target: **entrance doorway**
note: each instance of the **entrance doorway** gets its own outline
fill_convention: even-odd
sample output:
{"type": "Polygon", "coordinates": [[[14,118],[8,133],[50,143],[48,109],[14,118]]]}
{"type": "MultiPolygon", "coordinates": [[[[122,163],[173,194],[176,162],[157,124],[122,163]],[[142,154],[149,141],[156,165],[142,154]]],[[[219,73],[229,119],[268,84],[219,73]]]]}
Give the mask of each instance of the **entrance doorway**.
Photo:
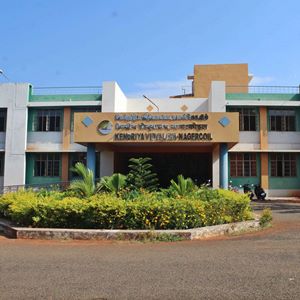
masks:
{"type": "Polygon", "coordinates": [[[152,159],[153,170],[158,176],[159,182],[161,187],[169,187],[171,179],[176,179],[177,175],[182,174],[185,178],[189,177],[193,179],[195,183],[200,184],[207,182],[210,179],[212,179],[212,157],[211,153],[120,153],[116,152],[115,155],[114,171],[125,174],[129,173],[128,164],[130,158],[149,157],[152,159]]]}

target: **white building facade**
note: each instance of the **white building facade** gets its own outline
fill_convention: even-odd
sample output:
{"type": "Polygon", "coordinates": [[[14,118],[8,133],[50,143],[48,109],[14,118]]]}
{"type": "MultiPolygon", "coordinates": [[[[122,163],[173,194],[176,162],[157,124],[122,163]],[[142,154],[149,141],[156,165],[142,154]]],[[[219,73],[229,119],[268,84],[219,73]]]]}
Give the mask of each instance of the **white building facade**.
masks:
{"type": "Polygon", "coordinates": [[[270,196],[300,196],[300,95],[296,88],[286,92],[282,90],[252,92],[251,86],[233,88],[232,78],[213,76],[206,85],[209,91],[206,95],[196,94],[197,85],[196,71],[193,77],[194,90],[192,94],[162,99],[130,98],[126,96],[116,82],[103,82],[102,87],[84,90],[72,89],[66,92],[59,89],[36,89],[29,84],[0,84],[0,185],[6,187],[29,185],[44,185],[69,181],[74,177],[69,168],[80,160],[93,169],[97,178],[117,172],[126,172],[128,158],[132,156],[150,156],[156,169],[162,178],[162,186],[180,173],[193,179],[199,184],[210,179],[214,187],[240,186],[246,183],[261,184],[270,196]],[[158,112],[162,114],[179,114],[222,113],[237,112],[239,117],[238,128],[239,134],[237,142],[200,143],[191,145],[188,141],[176,145],[160,142],[140,144],[133,142],[120,144],[116,142],[108,143],[74,142],[74,119],[84,117],[94,118],[95,113],[133,114],[140,113],[154,115],[158,112]]]}

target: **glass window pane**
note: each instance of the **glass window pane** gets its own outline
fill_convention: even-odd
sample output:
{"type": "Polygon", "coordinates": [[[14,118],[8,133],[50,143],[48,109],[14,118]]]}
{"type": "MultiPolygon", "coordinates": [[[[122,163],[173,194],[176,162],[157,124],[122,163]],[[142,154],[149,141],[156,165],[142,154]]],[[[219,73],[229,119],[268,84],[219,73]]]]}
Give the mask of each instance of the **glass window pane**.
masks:
{"type": "Polygon", "coordinates": [[[0,109],[0,130],[1,132],[5,132],[6,130],[6,109],[0,109]]]}
{"type": "Polygon", "coordinates": [[[55,120],[55,131],[60,131],[60,116],[57,116],[55,120]]]}
{"type": "Polygon", "coordinates": [[[55,118],[56,117],[53,116],[49,117],[49,131],[55,131],[55,118]]]}
{"type": "Polygon", "coordinates": [[[249,130],[252,131],[256,131],[256,118],[255,116],[251,116],[249,122],[250,123],[249,126],[249,130]]]}
{"type": "Polygon", "coordinates": [[[252,161],[251,164],[251,172],[250,176],[257,176],[256,173],[256,161],[252,161]]]}
{"type": "Polygon", "coordinates": [[[275,176],[273,177],[277,176],[276,167],[276,162],[275,161],[271,161],[271,176],[275,176]]]}
{"type": "Polygon", "coordinates": [[[242,161],[237,161],[237,176],[243,176],[243,166],[242,161]]]}
{"type": "Polygon", "coordinates": [[[250,162],[248,161],[244,161],[244,174],[242,175],[246,176],[250,176],[250,162]]]}
{"type": "Polygon", "coordinates": [[[230,161],[230,175],[232,176],[236,176],[237,175],[236,172],[236,162],[234,161],[230,161]]]}
{"type": "Polygon", "coordinates": [[[244,129],[245,131],[249,131],[250,130],[250,126],[248,125],[250,125],[250,121],[249,116],[244,116],[244,129]]]}
{"type": "Polygon", "coordinates": [[[37,176],[46,176],[46,162],[44,161],[40,161],[40,168],[39,173],[41,173],[37,176]]]}
{"type": "Polygon", "coordinates": [[[59,176],[59,161],[55,161],[54,163],[53,176],[59,176]]]}
{"type": "Polygon", "coordinates": [[[275,131],[276,129],[275,122],[275,118],[276,117],[272,116],[270,118],[270,129],[271,131],[275,131]]]}
{"type": "Polygon", "coordinates": [[[276,161],[277,174],[276,176],[282,177],[283,175],[282,161],[276,161]]]}
{"type": "Polygon", "coordinates": [[[47,173],[46,171],[47,176],[53,176],[53,162],[52,160],[48,160],[47,163],[47,173]]]}

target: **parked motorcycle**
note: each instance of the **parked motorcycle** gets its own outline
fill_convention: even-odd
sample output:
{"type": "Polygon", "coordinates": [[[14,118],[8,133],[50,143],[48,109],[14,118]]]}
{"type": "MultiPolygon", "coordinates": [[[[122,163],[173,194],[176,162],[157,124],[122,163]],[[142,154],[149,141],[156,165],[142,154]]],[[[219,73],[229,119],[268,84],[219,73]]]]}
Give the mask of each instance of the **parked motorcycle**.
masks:
{"type": "Polygon", "coordinates": [[[251,201],[252,199],[253,201],[254,195],[252,188],[254,186],[247,183],[242,186],[243,188],[244,193],[245,193],[246,195],[247,193],[251,201]]]}
{"type": "Polygon", "coordinates": [[[233,185],[232,181],[229,181],[228,190],[238,193],[239,193],[239,187],[233,185]]]}
{"type": "Polygon", "coordinates": [[[256,196],[257,200],[265,200],[266,196],[266,193],[263,188],[259,185],[255,185],[254,192],[256,196]]]}

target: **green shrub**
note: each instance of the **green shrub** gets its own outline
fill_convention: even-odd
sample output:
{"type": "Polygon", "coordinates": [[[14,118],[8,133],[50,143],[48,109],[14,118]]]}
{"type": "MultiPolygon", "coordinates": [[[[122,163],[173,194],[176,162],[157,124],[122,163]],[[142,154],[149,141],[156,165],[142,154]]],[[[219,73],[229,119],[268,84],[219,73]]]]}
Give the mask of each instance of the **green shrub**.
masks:
{"type": "Polygon", "coordinates": [[[57,194],[42,196],[31,191],[14,193],[3,195],[0,199],[0,214],[9,218],[16,223],[23,226],[65,228],[128,229],[185,229],[246,220],[251,218],[251,210],[249,204],[250,200],[247,196],[238,194],[228,191],[219,190],[216,198],[209,201],[200,199],[201,193],[178,198],[166,197],[162,192],[151,192],[142,191],[132,200],[129,199],[125,200],[112,194],[103,193],[94,195],[82,201],[82,199],[75,197],[62,197],[57,194]]]}
{"type": "Polygon", "coordinates": [[[5,194],[1,197],[0,204],[0,217],[10,217],[9,210],[10,205],[16,201],[16,196],[21,193],[19,192],[15,192],[17,193],[11,193],[5,194]]]}
{"type": "Polygon", "coordinates": [[[184,178],[183,175],[178,175],[177,178],[177,182],[176,182],[172,179],[170,183],[171,183],[169,190],[170,189],[176,195],[181,196],[185,196],[191,193],[195,190],[196,187],[192,179],[190,178],[184,178]]]}
{"type": "Polygon", "coordinates": [[[206,201],[215,200],[220,198],[219,190],[213,189],[204,185],[202,185],[199,189],[195,191],[194,196],[195,196],[200,199],[204,201],[206,201]]]}
{"type": "Polygon", "coordinates": [[[89,197],[96,193],[96,188],[94,180],[94,175],[92,171],[93,170],[88,169],[83,163],[79,162],[77,162],[74,167],[70,168],[71,171],[77,174],[80,178],[81,179],[76,179],[72,181],[69,188],[70,192],[72,192],[77,196],[81,198],[89,197]]]}
{"type": "Polygon", "coordinates": [[[137,190],[144,189],[149,191],[153,191],[157,190],[158,186],[158,181],[157,174],[153,172],[152,171],[152,167],[153,167],[151,163],[149,163],[152,159],[148,157],[142,157],[138,158],[130,158],[129,160],[129,164],[128,166],[130,170],[127,176],[127,183],[128,187],[132,190],[137,190]]]}
{"type": "Polygon", "coordinates": [[[100,181],[97,185],[97,190],[99,191],[103,190],[104,191],[115,193],[116,196],[118,196],[120,192],[124,189],[126,182],[126,176],[120,173],[116,173],[111,176],[106,176],[102,177],[100,181]]]}
{"type": "Polygon", "coordinates": [[[263,211],[261,216],[259,220],[259,223],[261,227],[267,227],[271,222],[273,218],[272,216],[272,212],[270,208],[265,208],[263,211]]]}

